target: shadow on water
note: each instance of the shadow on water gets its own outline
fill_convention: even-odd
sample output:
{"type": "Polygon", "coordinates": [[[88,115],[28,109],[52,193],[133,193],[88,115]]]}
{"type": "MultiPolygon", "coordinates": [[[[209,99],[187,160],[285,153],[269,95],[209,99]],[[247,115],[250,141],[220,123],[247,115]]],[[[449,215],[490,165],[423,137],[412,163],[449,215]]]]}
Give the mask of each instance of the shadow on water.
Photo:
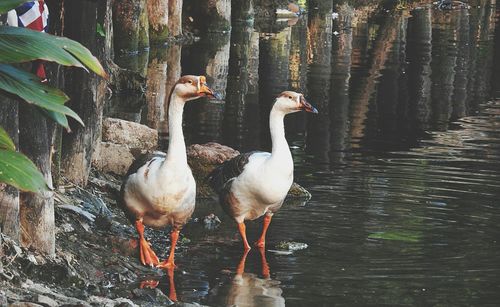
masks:
{"type": "MultiPolygon", "coordinates": [[[[440,11],[426,5],[381,12],[372,9],[356,10],[346,5],[323,5],[287,25],[286,21],[271,27],[256,27],[251,21],[235,25],[230,34],[206,37],[188,46],[174,46],[161,51],[150,51],[148,65],[138,58],[131,63],[148,78],[149,90],[128,109],[117,106],[110,114],[145,123],[158,129],[163,140],[167,139],[165,102],[173,81],[182,74],[206,74],[209,82],[225,99],[218,102],[200,101],[186,107],[185,133],[189,143],[216,141],[242,150],[269,149],[268,114],[274,97],[286,88],[300,91],[320,110],[318,115],[295,114],[286,119],[287,136],[294,155],[296,181],[308,188],[314,197],[308,204],[287,203],[275,217],[268,233],[268,248],[272,250],[279,241],[306,242],[310,248],[284,256],[266,252],[270,275],[264,277],[262,255],[255,249],[248,254],[244,271],[240,270],[242,251],[235,225],[212,200],[198,201],[195,217],[214,212],[222,218],[222,225],[214,230],[206,230],[198,222],[187,225],[185,233],[191,242],[178,258],[179,268],[175,273],[176,295],[183,301],[194,301],[210,305],[267,306],[342,305],[373,306],[387,305],[494,306],[500,299],[499,239],[500,155],[500,42],[499,10],[484,1],[469,1],[470,9],[440,11]],[[339,19],[332,19],[332,12],[340,13],[339,19]]],[[[259,222],[249,222],[249,238],[257,237],[261,226],[259,222]]],[[[158,286],[169,294],[169,282],[166,276],[158,286]]]]}

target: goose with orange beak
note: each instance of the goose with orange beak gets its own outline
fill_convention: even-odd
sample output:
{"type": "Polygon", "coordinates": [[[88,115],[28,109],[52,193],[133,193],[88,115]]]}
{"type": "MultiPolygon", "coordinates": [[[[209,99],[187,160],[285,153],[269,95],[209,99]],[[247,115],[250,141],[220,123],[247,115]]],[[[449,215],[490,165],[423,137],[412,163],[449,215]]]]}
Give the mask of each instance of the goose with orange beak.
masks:
{"type": "Polygon", "coordinates": [[[272,143],[272,153],[257,151],[241,154],[217,167],[208,177],[211,186],[218,194],[222,207],[236,222],[243,241],[244,250],[247,251],[251,248],[247,240],[246,233],[245,220],[254,220],[264,215],[262,234],[255,243],[255,247],[264,248],[266,240],[266,233],[273,215],[281,206],[293,182],[293,174],[294,166],[292,156],[285,136],[284,123],[284,117],[288,114],[300,111],[319,113],[312,105],[308,103],[302,94],[291,91],[284,91],[277,97],[271,111],[269,120],[272,143]]]}
{"type": "Polygon", "coordinates": [[[167,154],[159,152],[142,156],[133,163],[128,172],[121,188],[121,206],[130,220],[136,227],[139,237],[140,260],[143,265],[154,266],[171,269],[175,267],[174,258],[175,249],[180,231],[194,212],[196,192],[196,183],[187,162],[186,148],[182,128],[183,113],[184,105],[188,102],[203,97],[216,97],[217,95],[207,86],[205,76],[199,76],[187,75],[180,78],[175,84],[169,97],[168,121],[169,127],[169,144],[167,154]],[[172,225],[170,253],[167,260],[160,262],[157,256],[144,236],[144,226],[149,226],[155,228],[161,228],[172,225]]]}

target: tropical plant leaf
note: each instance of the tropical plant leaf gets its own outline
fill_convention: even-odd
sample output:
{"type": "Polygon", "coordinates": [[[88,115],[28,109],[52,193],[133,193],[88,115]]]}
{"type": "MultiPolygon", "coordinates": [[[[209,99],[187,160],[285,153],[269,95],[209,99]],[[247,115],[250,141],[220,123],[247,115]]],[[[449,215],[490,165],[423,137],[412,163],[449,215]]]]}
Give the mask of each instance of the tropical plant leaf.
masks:
{"type": "Polygon", "coordinates": [[[44,115],[50,118],[60,125],[66,128],[69,133],[70,129],[67,117],[63,114],[61,113],[43,109],[40,110],[44,113],[44,115]]]}
{"type": "Polygon", "coordinates": [[[0,89],[1,89],[18,96],[28,102],[48,110],[61,113],[71,117],[78,121],[80,124],[84,125],[80,117],[73,111],[63,104],[70,99],[59,89],[51,87],[44,83],[40,82],[39,78],[32,74],[5,64],[0,64],[0,89]]]}
{"type": "Polygon", "coordinates": [[[3,50],[0,54],[0,63],[19,63],[31,61],[39,59],[43,60],[56,62],[63,65],[80,67],[86,69],[86,67],[102,77],[107,78],[107,75],[99,61],[92,54],[89,50],[79,43],[73,40],[64,37],[60,37],[41,32],[31,30],[24,28],[16,27],[0,26],[0,50],[3,50]]]}
{"type": "Polygon", "coordinates": [[[20,5],[26,2],[33,1],[31,0],[1,0],[0,3],[0,14],[2,13],[6,13],[10,10],[15,8],[20,5]]]}
{"type": "Polygon", "coordinates": [[[100,35],[101,37],[105,37],[106,36],[105,32],[101,23],[97,22],[96,27],[96,33],[100,35]]]}
{"type": "Polygon", "coordinates": [[[49,189],[44,178],[32,161],[22,154],[18,152],[7,150],[0,150],[0,182],[4,182],[21,190],[34,192],[45,191],[49,189]]]}
{"type": "Polygon", "coordinates": [[[1,127],[0,128],[0,149],[3,149],[15,151],[15,145],[11,139],[6,131],[1,127]]]}

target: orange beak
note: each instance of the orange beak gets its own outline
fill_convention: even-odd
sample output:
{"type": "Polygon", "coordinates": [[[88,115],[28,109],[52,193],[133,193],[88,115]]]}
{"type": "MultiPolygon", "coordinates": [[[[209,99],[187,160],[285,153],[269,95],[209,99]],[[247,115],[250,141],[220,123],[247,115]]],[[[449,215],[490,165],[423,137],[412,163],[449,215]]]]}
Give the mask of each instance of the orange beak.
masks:
{"type": "Polygon", "coordinates": [[[206,85],[206,80],[205,76],[200,76],[200,87],[198,91],[199,96],[207,96],[218,99],[218,95],[211,89],[206,85]]]}

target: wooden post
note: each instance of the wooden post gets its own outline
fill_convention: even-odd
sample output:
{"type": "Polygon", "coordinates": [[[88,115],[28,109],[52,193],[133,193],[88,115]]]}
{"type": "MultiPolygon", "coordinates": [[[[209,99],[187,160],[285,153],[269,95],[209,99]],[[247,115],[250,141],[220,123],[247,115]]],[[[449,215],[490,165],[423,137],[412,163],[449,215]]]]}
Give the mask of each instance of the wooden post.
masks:
{"type": "Polygon", "coordinates": [[[169,0],[168,3],[168,20],[169,36],[176,37],[182,35],[182,14],[183,0],[169,0]]]}
{"type": "MultiPolygon", "coordinates": [[[[81,185],[86,185],[90,170],[92,157],[94,150],[100,142],[101,134],[103,109],[107,86],[106,81],[92,72],[88,73],[82,69],[68,68],[65,75],[66,91],[71,100],[68,105],[80,116],[85,124],[85,128],[71,120],[72,132],[63,134],[62,157],[62,167],[65,177],[74,183],[81,185]]],[[[65,1],[65,21],[64,35],[81,43],[89,49],[99,59],[106,69],[111,52],[111,40],[108,33],[105,37],[99,36],[96,31],[96,23],[102,24],[104,29],[108,29],[111,21],[111,0],[102,1],[80,0],[78,1],[65,1]]]]}
{"type": "MultiPolygon", "coordinates": [[[[24,246],[33,248],[43,253],[50,255],[55,254],[55,230],[54,209],[53,192],[48,192],[34,193],[22,192],[20,195],[20,219],[22,228],[21,237],[21,242],[24,246]]],[[[35,107],[26,103],[22,103],[19,107],[19,138],[20,150],[32,160],[44,176],[50,188],[52,187],[51,168],[51,155],[52,123],[49,123],[47,118],[35,107]]]]}
{"type": "Polygon", "coordinates": [[[169,34],[168,21],[169,18],[168,13],[169,13],[168,0],[147,0],[147,10],[149,18],[149,35],[151,42],[157,42],[157,43],[166,41],[169,34]]]}
{"type": "Polygon", "coordinates": [[[147,73],[147,85],[148,91],[146,92],[147,114],[146,125],[154,129],[158,129],[160,118],[161,109],[166,100],[169,93],[166,91],[167,79],[167,57],[168,49],[164,48],[153,48],[150,52],[150,58],[147,73]]]}
{"type": "MultiPolygon", "coordinates": [[[[144,45],[144,40],[143,38],[147,31],[141,31],[141,26],[145,26],[146,19],[145,21],[142,13],[145,11],[145,0],[122,0],[118,1],[114,1],[112,10],[114,30],[114,48],[117,54],[123,53],[134,52],[138,50],[140,45],[144,45]]],[[[77,7],[81,5],[72,1],[65,5],[70,6],[77,7]]],[[[89,0],[85,0],[82,2],[86,2],[89,0]]],[[[89,35],[94,34],[95,33],[89,33],[89,35]]]]}
{"type": "MultiPolygon", "coordinates": [[[[19,242],[19,193],[17,189],[2,183],[0,183],[0,228],[1,232],[7,235],[16,242],[19,242]]],[[[0,126],[2,126],[13,140],[17,148],[18,145],[18,102],[10,97],[0,95],[0,126]]]]}
{"type": "Polygon", "coordinates": [[[233,22],[246,22],[251,21],[254,17],[254,3],[253,5],[254,0],[249,0],[245,1],[238,1],[237,5],[232,5],[231,18],[233,22]]]}
{"type": "Polygon", "coordinates": [[[231,28],[231,0],[218,0],[212,1],[200,0],[184,1],[184,16],[190,19],[187,25],[191,31],[202,33],[209,32],[228,32],[231,28]]]}

